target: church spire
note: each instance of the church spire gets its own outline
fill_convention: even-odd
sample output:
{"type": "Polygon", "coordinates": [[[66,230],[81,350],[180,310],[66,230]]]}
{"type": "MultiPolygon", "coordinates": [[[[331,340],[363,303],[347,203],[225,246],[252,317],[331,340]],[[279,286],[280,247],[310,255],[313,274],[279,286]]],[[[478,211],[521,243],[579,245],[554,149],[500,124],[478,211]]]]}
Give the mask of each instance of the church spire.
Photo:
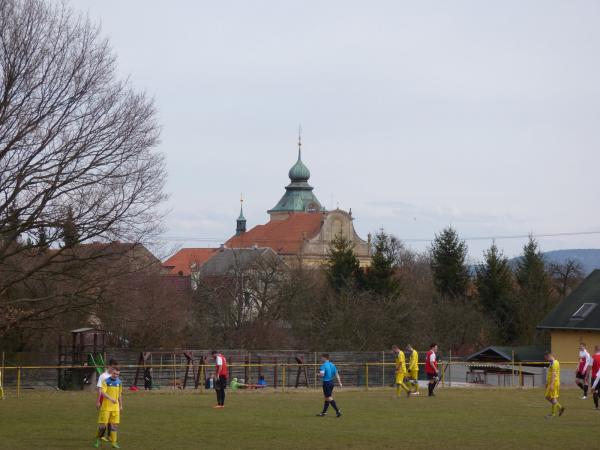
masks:
{"type": "Polygon", "coordinates": [[[243,197],[241,194],[240,199],[240,213],[238,218],[236,222],[237,222],[236,231],[236,235],[238,235],[242,234],[246,232],[246,219],[243,214],[243,197]]]}
{"type": "Polygon", "coordinates": [[[298,136],[298,158],[299,162],[301,159],[301,147],[302,145],[301,141],[302,129],[301,125],[299,125],[298,136]]]}
{"type": "Polygon", "coordinates": [[[298,157],[297,161],[291,169],[290,169],[288,174],[291,181],[294,182],[307,182],[310,177],[310,170],[306,167],[302,161],[302,141],[301,143],[302,128],[303,127],[299,126],[298,137],[298,157]]]}

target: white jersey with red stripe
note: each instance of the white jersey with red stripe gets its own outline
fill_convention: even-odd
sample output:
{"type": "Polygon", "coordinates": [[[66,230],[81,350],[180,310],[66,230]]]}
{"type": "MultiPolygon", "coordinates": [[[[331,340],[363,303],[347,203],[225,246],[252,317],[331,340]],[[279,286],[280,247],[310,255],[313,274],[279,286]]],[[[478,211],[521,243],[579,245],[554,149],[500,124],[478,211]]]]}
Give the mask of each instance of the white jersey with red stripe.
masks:
{"type": "Polygon", "coordinates": [[[222,354],[218,353],[215,358],[216,366],[216,372],[221,374],[220,375],[225,377],[228,378],[228,371],[227,360],[222,354]],[[219,372],[219,368],[220,368],[220,372],[219,372]]]}
{"type": "Polygon", "coordinates": [[[577,371],[582,374],[585,374],[592,364],[592,358],[589,353],[586,349],[579,351],[579,358],[580,358],[577,371]]]}
{"type": "Polygon", "coordinates": [[[433,350],[429,350],[426,355],[425,364],[425,369],[426,373],[431,374],[436,374],[438,365],[437,361],[437,357],[434,351],[433,350]]]}
{"type": "Polygon", "coordinates": [[[600,381],[600,352],[599,352],[595,354],[594,354],[592,358],[593,363],[592,364],[592,381],[593,385],[592,388],[595,389],[600,381]]]}

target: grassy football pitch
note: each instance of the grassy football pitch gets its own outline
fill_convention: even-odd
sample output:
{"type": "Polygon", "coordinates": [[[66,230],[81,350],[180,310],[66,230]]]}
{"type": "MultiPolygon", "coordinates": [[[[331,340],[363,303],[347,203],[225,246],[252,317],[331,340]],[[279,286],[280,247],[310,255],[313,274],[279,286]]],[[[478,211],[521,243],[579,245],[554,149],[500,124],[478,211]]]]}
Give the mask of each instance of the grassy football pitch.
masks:
{"type": "MultiPolygon", "coordinates": [[[[561,402],[566,408],[565,416],[548,420],[544,418],[550,408],[543,398],[543,390],[456,389],[439,389],[435,398],[419,397],[395,399],[392,389],[356,390],[335,390],[336,398],[344,416],[338,420],[331,410],[327,418],[314,417],[323,404],[319,391],[259,392],[228,392],[226,409],[213,410],[214,393],[183,392],[126,392],[119,441],[122,449],[336,449],[340,448],[365,449],[466,449],[470,448],[519,449],[583,449],[600,448],[598,433],[600,422],[600,411],[593,410],[592,400],[579,400],[580,390],[563,388],[561,402]]],[[[92,449],[97,414],[92,393],[72,392],[25,392],[19,399],[12,394],[0,404],[0,449],[92,449]]]]}

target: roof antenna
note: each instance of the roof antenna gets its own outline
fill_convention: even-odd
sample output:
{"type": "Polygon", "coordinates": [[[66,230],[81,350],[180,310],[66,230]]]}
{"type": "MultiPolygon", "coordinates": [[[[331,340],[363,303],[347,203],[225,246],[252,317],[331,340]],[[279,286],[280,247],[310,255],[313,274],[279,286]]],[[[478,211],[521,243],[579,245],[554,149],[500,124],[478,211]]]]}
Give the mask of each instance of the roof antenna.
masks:
{"type": "Polygon", "coordinates": [[[302,146],[301,139],[302,129],[301,125],[299,125],[298,134],[298,152],[299,160],[301,157],[301,144],[302,146]]]}

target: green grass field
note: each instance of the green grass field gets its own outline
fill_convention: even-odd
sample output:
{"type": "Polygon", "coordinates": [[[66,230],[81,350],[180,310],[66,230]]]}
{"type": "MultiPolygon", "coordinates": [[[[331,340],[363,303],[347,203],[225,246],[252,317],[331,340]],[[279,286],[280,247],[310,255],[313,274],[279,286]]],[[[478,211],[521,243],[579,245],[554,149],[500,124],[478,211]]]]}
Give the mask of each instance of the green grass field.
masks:
{"type": "MultiPolygon", "coordinates": [[[[580,390],[563,388],[561,401],[567,409],[564,417],[548,420],[543,417],[550,411],[540,389],[527,390],[465,389],[440,389],[435,398],[419,397],[395,399],[391,389],[357,390],[336,390],[336,398],[344,414],[339,420],[332,414],[324,418],[315,417],[323,402],[319,391],[259,392],[228,392],[227,407],[223,410],[213,410],[214,393],[178,392],[126,393],[119,440],[122,449],[280,449],[284,448],[307,449],[369,448],[452,449],[480,448],[509,449],[585,449],[600,448],[598,433],[600,422],[600,411],[595,411],[591,400],[579,400],[580,390]]],[[[0,403],[0,449],[83,449],[92,447],[97,414],[92,393],[72,392],[29,392],[16,399],[13,394],[0,403]]]]}

